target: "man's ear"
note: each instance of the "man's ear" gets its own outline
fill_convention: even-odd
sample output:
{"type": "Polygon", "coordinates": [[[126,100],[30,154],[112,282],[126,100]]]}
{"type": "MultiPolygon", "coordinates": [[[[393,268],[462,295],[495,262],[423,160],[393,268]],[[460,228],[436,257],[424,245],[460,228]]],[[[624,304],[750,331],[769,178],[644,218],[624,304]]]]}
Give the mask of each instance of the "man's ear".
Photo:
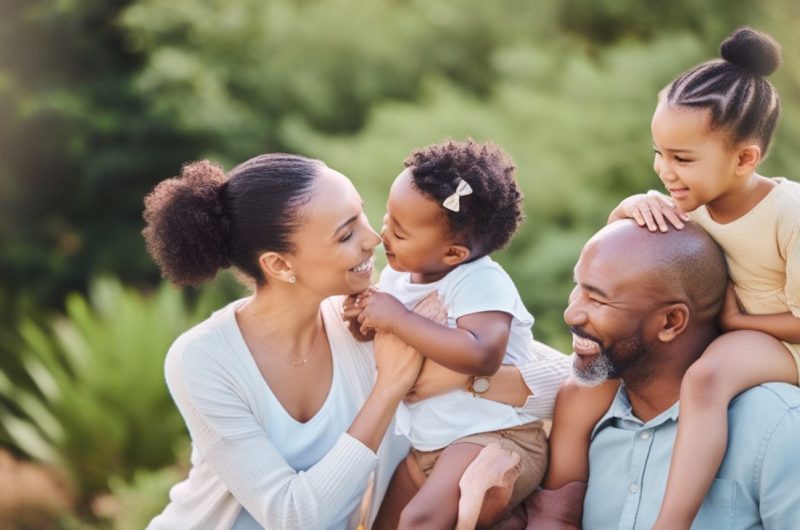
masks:
{"type": "Polygon", "coordinates": [[[741,147],[738,152],[738,160],[737,162],[736,173],[741,175],[744,174],[746,175],[752,173],[757,167],[761,161],[763,153],[762,154],[761,147],[757,144],[749,144],[741,147]]]}
{"type": "Polygon", "coordinates": [[[468,247],[461,245],[450,245],[445,254],[443,259],[444,263],[450,266],[455,266],[463,262],[468,259],[470,255],[470,251],[468,247]]]}
{"type": "Polygon", "coordinates": [[[684,303],[675,303],[663,308],[660,314],[660,325],[658,333],[658,339],[663,342],[670,342],[682,333],[688,325],[690,313],[688,306],[684,303]]]}
{"type": "Polygon", "coordinates": [[[265,252],[259,256],[259,265],[267,281],[271,278],[290,283],[294,283],[293,279],[294,275],[291,264],[286,257],[279,253],[275,252],[265,252]]]}

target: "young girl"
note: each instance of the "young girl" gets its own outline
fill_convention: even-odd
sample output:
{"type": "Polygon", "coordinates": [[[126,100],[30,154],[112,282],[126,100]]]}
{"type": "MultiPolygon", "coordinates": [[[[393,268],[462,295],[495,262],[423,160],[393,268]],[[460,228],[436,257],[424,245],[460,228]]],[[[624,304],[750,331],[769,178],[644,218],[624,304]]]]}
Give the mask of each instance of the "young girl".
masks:
{"type": "MultiPolygon", "coordinates": [[[[700,64],[675,79],[661,93],[651,126],[655,153],[654,168],[670,194],[670,199],[655,192],[629,197],[612,211],[608,222],[629,217],[651,230],[668,231],[668,223],[679,229],[690,219],[708,231],[725,251],[732,283],[719,322],[726,333],[714,342],[688,371],[681,386],[679,427],[662,507],[654,529],[689,529],[724,457],[727,435],[727,406],[736,395],[752,386],[776,380],[797,385],[800,362],[800,184],[781,178],[766,178],[755,172],[766,153],[780,112],[779,98],[773,86],[765,79],[780,63],[780,47],[770,36],[742,27],[721,45],[721,59],[700,64]]],[[[571,429],[552,437],[554,470],[548,472],[547,486],[556,488],[571,480],[583,480],[587,477],[568,473],[568,461],[577,455],[563,453],[558,436],[588,441],[588,432],[599,417],[576,419],[593,390],[566,394],[563,410],[557,402],[554,426],[559,425],[559,415],[570,415],[571,429]]]]}
{"type": "MultiPolygon", "coordinates": [[[[405,162],[406,168],[396,179],[390,191],[382,235],[388,263],[381,276],[380,291],[367,291],[357,302],[362,333],[372,329],[393,333],[432,361],[462,374],[479,374],[471,380],[470,390],[457,390],[403,406],[398,412],[398,429],[412,441],[411,465],[417,464],[427,478],[414,498],[397,501],[404,493],[396,488],[386,495],[399,508],[407,503],[399,518],[399,527],[452,528],[456,520],[459,501],[459,480],[483,447],[493,442],[519,455],[519,475],[506,502],[510,506],[518,503],[538,486],[546,466],[546,438],[538,417],[502,403],[475,397],[487,389],[488,378],[503,364],[530,365],[533,318],[525,308],[511,279],[488,255],[508,244],[523,218],[520,193],[515,180],[513,163],[497,145],[469,142],[448,142],[415,151],[405,162]],[[443,326],[414,315],[406,308],[435,290],[448,308],[448,325],[443,326]]],[[[395,525],[399,515],[383,507],[377,524],[395,525]]]]}

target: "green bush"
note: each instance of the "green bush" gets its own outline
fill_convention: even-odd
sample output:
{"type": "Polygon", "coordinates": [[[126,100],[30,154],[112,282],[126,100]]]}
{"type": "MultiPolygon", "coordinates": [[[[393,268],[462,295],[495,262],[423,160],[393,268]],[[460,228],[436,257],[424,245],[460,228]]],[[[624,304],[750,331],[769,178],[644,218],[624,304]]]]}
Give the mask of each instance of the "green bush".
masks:
{"type": "MultiPolygon", "coordinates": [[[[706,47],[695,37],[687,33],[660,37],[647,45],[625,41],[606,48],[594,58],[566,45],[559,50],[544,50],[524,44],[499,50],[491,59],[496,76],[492,95],[482,99],[437,76],[426,79],[421,100],[415,103],[390,102],[376,106],[363,130],[353,135],[332,136],[320,133],[299,118],[286,123],[283,134],[294,150],[311,153],[352,178],[364,199],[369,218],[377,225],[385,210],[385,201],[391,182],[402,169],[402,160],[414,148],[449,137],[491,139],[505,146],[517,163],[520,183],[525,196],[526,222],[508,250],[497,256],[514,279],[527,306],[538,319],[534,330],[540,339],[566,349],[570,343],[561,317],[571,286],[572,270],[584,241],[605,223],[609,210],[628,194],[662,186],[652,169],[652,147],[649,126],[658,91],[680,71],[710,55],[706,47]]],[[[800,165],[800,139],[779,132],[773,154],[764,167],[764,174],[793,174],[800,165]]],[[[795,115],[800,107],[799,91],[786,90],[783,100],[788,115],[795,115]]],[[[797,123],[784,125],[797,129],[797,123]]]]}
{"type": "Polygon", "coordinates": [[[112,279],[101,279],[92,283],[88,298],[74,293],[66,299],[66,315],[52,319],[48,329],[25,318],[18,329],[22,344],[20,358],[25,378],[12,379],[0,373],[0,396],[5,404],[0,407],[0,424],[6,440],[34,459],[51,464],[65,473],[75,486],[81,506],[85,507],[99,493],[107,491],[109,477],[131,480],[139,469],[160,469],[175,462],[176,452],[186,441],[184,424],[168,394],[163,375],[163,361],[166,351],[177,336],[218,306],[231,290],[229,282],[222,281],[199,293],[190,310],[181,291],[166,284],[146,297],[112,279]]]}

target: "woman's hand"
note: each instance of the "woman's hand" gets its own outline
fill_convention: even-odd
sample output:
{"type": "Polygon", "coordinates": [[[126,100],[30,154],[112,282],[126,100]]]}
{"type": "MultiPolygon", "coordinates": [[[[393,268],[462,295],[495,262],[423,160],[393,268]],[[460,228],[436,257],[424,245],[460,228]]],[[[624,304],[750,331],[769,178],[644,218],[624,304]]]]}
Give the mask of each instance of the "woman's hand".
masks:
{"type": "Polygon", "coordinates": [[[374,348],[377,371],[377,379],[376,386],[384,386],[398,392],[401,396],[406,394],[416,380],[421,368],[424,359],[420,353],[392,334],[378,331],[375,335],[374,348]]]}
{"type": "Polygon", "coordinates": [[[374,330],[367,330],[362,334],[360,323],[358,321],[358,317],[362,310],[357,306],[357,302],[359,295],[349,295],[344,299],[342,307],[342,318],[347,324],[351,334],[358,342],[367,342],[373,340],[375,335],[374,330]]]}
{"type": "Polygon", "coordinates": [[[639,226],[646,227],[652,232],[658,231],[665,232],[669,229],[668,223],[677,229],[683,229],[685,221],[690,219],[688,215],[677,208],[671,199],[658,192],[652,190],[644,194],[636,194],[625,199],[610,213],[608,223],[621,219],[630,218],[635,220],[639,226]]]}
{"type": "MultiPolygon", "coordinates": [[[[408,393],[417,378],[424,360],[421,354],[393,335],[379,331],[375,335],[375,347],[376,363],[378,367],[378,377],[381,378],[381,365],[383,365],[384,377],[399,377],[403,378],[413,372],[413,378],[409,381],[403,379],[400,383],[404,395],[408,393]],[[419,363],[414,373],[410,368],[408,372],[401,370],[399,374],[393,376],[397,367],[393,364],[399,361],[387,359],[393,355],[416,359],[419,363]]],[[[447,321],[447,314],[446,309],[439,298],[437,292],[433,291],[415,305],[412,311],[441,325],[445,325],[447,321]]],[[[442,370],[450,371],[440,366],[442,370]]]]}

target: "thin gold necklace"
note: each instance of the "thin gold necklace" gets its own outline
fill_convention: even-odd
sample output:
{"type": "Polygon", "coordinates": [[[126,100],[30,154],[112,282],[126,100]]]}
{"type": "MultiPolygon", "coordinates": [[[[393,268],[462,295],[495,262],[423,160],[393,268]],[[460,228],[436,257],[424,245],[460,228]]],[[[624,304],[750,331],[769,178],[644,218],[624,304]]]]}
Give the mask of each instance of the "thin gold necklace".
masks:
{"type": "MultiPolygon", "coordinates": [[[[277,350],[268,347],[266,350],[275,355],[285,362],[293,367],[298,367],[307,365],[316,347],[319,340],[319,336],[323,334],[322,332],[316,334],[309,350],[309,352],[305,357],[298,359],[293,359],[286,357],[282,354],[278,353],[277,350]]],[[[252,305],[248,303],[248,309],[253,316],[263,324],[264,322],[263,318],[258,315],[254,310],[252,305]]],[[[267,334],[269,341],[275,342],[274,337],[271,333],[267,332],[265,328],[261,330],[267,334]]]]}

